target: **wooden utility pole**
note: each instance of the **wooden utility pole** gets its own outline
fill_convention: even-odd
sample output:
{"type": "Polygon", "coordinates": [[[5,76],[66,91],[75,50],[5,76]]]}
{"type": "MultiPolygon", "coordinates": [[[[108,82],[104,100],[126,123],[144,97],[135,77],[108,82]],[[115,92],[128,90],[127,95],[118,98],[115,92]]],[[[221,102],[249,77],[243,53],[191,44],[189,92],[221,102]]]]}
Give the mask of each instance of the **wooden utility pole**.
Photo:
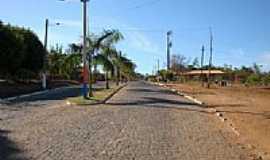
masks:
{"type": "Polygon", "coordinates": [[[209,61],[208,72],[209,70],[208,77],[208,83],[207,88],[210,88],[211,80],[211,70],[212,64],[213,52],[212,54],[213,50],[213,40],[212,29],[210,26],[210,54],[209,61]]]}
{"type": "Polygon", "coordinates": [[[201,57],[201,76],[202,88],[204,85],[204,76],[203,72],[204,60],[204,54],[205,48],[203,44],[202,48],[201,52],[202,50],[201,57]]]}

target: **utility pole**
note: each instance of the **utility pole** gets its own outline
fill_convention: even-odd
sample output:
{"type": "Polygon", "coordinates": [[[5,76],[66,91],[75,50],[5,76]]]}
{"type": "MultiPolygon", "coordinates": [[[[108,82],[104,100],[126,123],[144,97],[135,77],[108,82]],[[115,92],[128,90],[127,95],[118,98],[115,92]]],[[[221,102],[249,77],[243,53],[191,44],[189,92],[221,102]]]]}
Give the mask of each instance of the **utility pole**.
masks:
{"type": "Polygon", "coordinates": [[[168,31],[167,34],[167,49],[166,47],[167,53],[167,69],[169,72],[170,68],[170,64],[171,66],[170,61],[170,50],[172,46],[172,44],[170,36],[172,35],[172,31],[168,31]]]}
{"type": "Polygon", "coordinates": [[[48,73],[46,73],[48,61],[47,47],[48,37],[48,33],[49,21],[47,18],[45,21],[45,33],[44,42],[45,54],[43,67],[42,80],[42,88],[45,90],[47,87],[47,79],[46,74],[48,73]]]}
{"type": "MultiPolygon", "coordinates": [[[[86,54],[87,50],[87,19],[87,2],[90,0],[81,0],[81,1],[83,4],[83,50],[82,54],[83,68],[83,94],[84,98],[87,98],[88,90],[87,84],[89,80],[89,73],[91,69],[89,69],[89,66],[87,66],[86,54]]],[[[90,89],[89,95],[90,97],[92,93],[90,89]]],[[[90,55],[89,59],[91,57],[90,55]]],[[[89,83],[90,85],[91,85],[91,83],[89,83]]],[[[91,86],[89,86],[89,87],[90,88],[91,86]]]]}
{"type": "Polygon", "coordinates": [[[157,66],[158,72],[160,69],[160,62],[158,58],[157,60],[157,66]]]}
{"type": "Polygon", "coordinates": [[[201,59],[201,74],[202,88],[204,85],[204,78],[203,73],[204,59],[204,54],[205,48],[203,44],[202,48],[201,52],[202,50],[201,59]]]}
{"type": "Polygon", "coordinates": [[[208,83],[207,88],[210,88],[211,80],[211,70],[212,64],[213,52],[212,54],[213,50],[213,41],[212,28],[210,27],[209,31],[210,29],[210,56],[209,61],[208,72],[209,70],[208,77],[208,83]]]}
{"type": "Polygon", "coordinates": [[[160,69],[160,62],[158,58],[157,60],[157,80],[159,83],[160,71],[159,73],[160,69]]]}

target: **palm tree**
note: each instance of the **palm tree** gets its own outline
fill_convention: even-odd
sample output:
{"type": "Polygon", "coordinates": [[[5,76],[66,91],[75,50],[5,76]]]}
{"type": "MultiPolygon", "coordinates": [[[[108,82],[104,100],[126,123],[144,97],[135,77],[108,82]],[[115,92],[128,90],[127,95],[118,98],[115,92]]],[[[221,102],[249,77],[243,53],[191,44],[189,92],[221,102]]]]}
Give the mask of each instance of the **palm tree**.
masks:
{"type": "MultiPolygon", "coordinates": [[[[114,66],[109,64],[110,59],[109,61],[110,53],[112,53],[107,50],[107,52],[105,48],[111,48],[113,45],[114,44],[122,39],[123,39],[123,37],[121,33],[119,31],[115,30],[104,30],[101,36],[99,37],[92,35],[87,38],[88,44],[88,49],[87,49],[89,64],[89,74],[90,78],[89,83],[89,88],[90,90],[89,95],[90,97],[93,96],[92,91],[92,83],[93,79],[92,72],[92,64],[93,64],[92,60],[93,58],[97,58],[97,62],[102,63],[103,63],[104,69],[105,71],[106,69],[106,76],[108,80],[108,74],[109,70],[114,66]],[[95,55],[96,52],[97,54],[102,47],[103,52],[103,56],[99,55],[95,55]]],[[[109,88],[109,84],[107,82],[106,84],[106,88],[109,88]]],[[[108,81],[109,80],[105,81],[108,82],[108,81]]]]}

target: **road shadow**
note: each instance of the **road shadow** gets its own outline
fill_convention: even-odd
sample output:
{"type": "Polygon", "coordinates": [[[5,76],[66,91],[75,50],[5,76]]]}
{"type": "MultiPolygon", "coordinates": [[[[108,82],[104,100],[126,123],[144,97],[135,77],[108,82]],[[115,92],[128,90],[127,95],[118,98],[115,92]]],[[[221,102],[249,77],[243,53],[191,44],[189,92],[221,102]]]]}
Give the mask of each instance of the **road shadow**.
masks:
{"type": "Polygon", "coordinates": [[[129,106],[136,105],[150,105],[159,104],[172,105],[176,106],[174,105],[184,105],[197,106],[197,104],[192,102],[188,102],[179,100],[173,100],[161,98],[153,97],[143,97],[141,98],[139,99],[141,100],[137,100],[129,102],[109,102],[105,104],[108,105],[120,105],[124,106],[131,105],[129,106]]]}
{"type": "Polygon", "coordinates": [[[9,139],[7,135],[11,132],[9,131],[8,131],[0,129],[0,159],[3,160],[26,160],[26,158],[22,157],[22,152],[14,142],[9,139]]]}
{"type": "Polygon", "coordinates": [[[243,104],[215,104],[213,105],[207,105],[208,108],[219,108],[223,107],[225,108],[229,108],[232,107],[230,108],[239,107],[247,107],[247,105],[243,104]]]}
{"type": "Polygon", "coordinates": [[[161,89],[149,89],[143,88],[139,88],[137,89],[127,89],[127,91],[132,92],[139,92],[150,93],[165,94],[177,95],[177,94],[169,90],[161,89]]]}
{"type": "Polygon", "coordinates": [[[220,112],[232,114],[242,114],[252,116],[260,116],[266,119],[270,119],[270,111],[259,112],[245,111],[236,110],[232,111],[222,110],[218,110],[218,112],[220,112]]]}
{"type": "MultiPolygon", "coordinates": [[[[43,101],[57,101],[64,100],[68,98],[77,97],[82,95],[82,89],[79,85],[78,87],[66,88],[53,91],[51,91],[48,93],[46,93],[35,95],[28,97],[19,98],[17,99],[4,102],[3,104],[10,106],[14,105],[15,104],[25,103],[43,101]]],[[[98,87],[100,88],[93,88],[93,91],[100,91],[104,89],[103,87],[98,87]]]]}

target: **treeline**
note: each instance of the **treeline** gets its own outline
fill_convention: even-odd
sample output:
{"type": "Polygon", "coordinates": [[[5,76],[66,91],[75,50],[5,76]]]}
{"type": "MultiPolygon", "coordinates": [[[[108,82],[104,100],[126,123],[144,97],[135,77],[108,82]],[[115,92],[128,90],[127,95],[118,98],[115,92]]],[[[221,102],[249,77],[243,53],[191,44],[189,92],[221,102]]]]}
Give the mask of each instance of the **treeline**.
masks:
{"type": "MultiPolygon", "coordinates": [[[[82,48],[81,44],[70,44],[68,48],[65,50],[60,46],[53,47],[47,52],[36,34],[31,31],[31,30],[2,23],[0,20],[0,78],[14,81],[22,81],[24,82],[33,79],[40,80],[40,73],[45,68],[49,79],[81,80],[82,76],[82,48]],[[46,65],[43,66],[46,54],[47,53],[46,65]]],[[[90,77],[93,81],[100,77],[107,80],[113,79],[119,82],[120,79],[128,80],[133,79],[138,75],[135,72],[136,65],[120,51],[116,49],[115,44],[124,38],[120,32],[116,30],[105,30],[99,34],[92,34],[87,37],[87,46],[86,50],[88,63],[90,64],[90,70],[94,72],[90,77]]]]}
{"type": "Polygon", "coordinates": [[[1,20],[0,22],[0,77],[7,79],[13,79],[17,80],[24,79],[36,78],[43,66],[43,62],[46,51],[43,46],[37,35],[30,30],[23,28],[4,24],[1,20]]]}
{"type": "MultiPolygon", "coordinates": [[[[90,69],[92,73],[89,78],[91,83],[97,80],[106,80],[106,88],[109,88],[109,80],[114,80],[117,84],[121,80],[123,81],[136,79],[137,75],[135,71],[136,65],[120,51],[115,48],[116,43],[123,39],[122,35],[119,31],[115,30],[106,30],[101,33],[97,35],[93,34],[87,37],[87,49],[86,47],[87,55],[87,60],[90,65],[90,69]]],[[[56,45],[56,47],[52,47],[49,52],[48,61],[48,68],[50,79],[71,79],[80,80],[82,77],[82,55],[81,57],[82,48],[81,44],[76,44],[72,43],[74,44],[70,44],[68,49],[64,51],[63,47],[56,45]]]]}
{"type": "MultiPolygon", "coordinates": [[[[214,81],[219,81],[224,80],[229,81],[233,83],[239,83],[247,85],[270,85],[270,72],[263,72],[261,69],[262,66],[259,65],[255,63],[251,66],[234,67],[230,65],[218,66],[211,66],[211,70],[220,70],[225,72],[226,74],[215,79],[211,79],[214,81]]],[[[201,65],[198,58],[194,58],[193,60],[189,59],[184,56],[179,54],[176,54],[171,56],[171,70],[169,71],[165,70],[161,70],[157,71],[157,75],[164,81],[168,80],[173,81],[178,80],[182,80],[186,77],[182,76],[182,75],[187,72],[194,70],[207,70],[209,69],[209,65],[205,65],[201,67],[201,65]]],[[[191,80],[201,80],[200,76],[195,78],[191,80]]],[[[152,79],[156,77],[154,76],[153,75],[152,79]]]]}

